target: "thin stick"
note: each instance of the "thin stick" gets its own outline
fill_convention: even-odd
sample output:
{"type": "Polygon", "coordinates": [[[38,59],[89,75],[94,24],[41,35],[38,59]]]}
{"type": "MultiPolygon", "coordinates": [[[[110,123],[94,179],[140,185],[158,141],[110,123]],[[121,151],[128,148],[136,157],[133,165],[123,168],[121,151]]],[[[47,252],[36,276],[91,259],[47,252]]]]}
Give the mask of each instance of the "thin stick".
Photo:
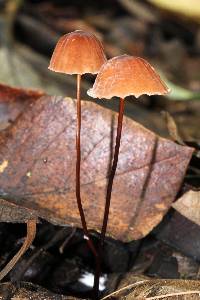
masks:
{"type": "Polygon", "coordinates": [[[76,155],[77,153],[76,160],[76,195],[77,203],[81,220],[82,225],[84,233],[86,237],[88,245],[95,256],[96,257],[98,257],[98,254],[90,238],[86,223],[85,216],[82,205],[80,189],[80,175],[81,155],[81,101],[80,92],[81,76],[79,73],[77,76],[77,120],[76,139],[76,155]]]}
{"type": "Polygon", "coordinates": [[[119,153],[121,137],[123,119],[124,109],[124,99],[120,98],[119,110],[118,119],[117,132],[115,148],[114,156],[112,165],[109,177],[107,189],[105,207],[103,221],[100,238],[99,253],[99,261],[96,267],[94,281],[94,291],[98,291],[99,289],[99,282],[101,267],[100,268],[102,257],[102,252],[104,244],[107,227],[109,212],[110,207],[112,190],[113,182],[117,167],[119,153]]]}
{"type": "Polygon", "coordinates": [[[27,223],[27,235],[25,240],[22,246],[15,256],[9,261],[9,262],[3,269],[0,273],[0,281],[6,276],[15,265],[25,252],[28,250],[34,239],[36,234],[36,220],[29,220],[27,223]]]}

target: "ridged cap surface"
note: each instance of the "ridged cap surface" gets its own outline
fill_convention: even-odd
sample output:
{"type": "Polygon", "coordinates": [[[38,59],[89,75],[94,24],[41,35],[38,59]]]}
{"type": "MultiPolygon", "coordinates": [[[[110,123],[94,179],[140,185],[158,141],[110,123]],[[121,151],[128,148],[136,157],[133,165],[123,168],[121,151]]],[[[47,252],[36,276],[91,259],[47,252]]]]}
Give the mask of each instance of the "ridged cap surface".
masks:
{"type": "Polygon", "coordinates": [[[58,72],[69,74],[82,74],[89,73],[96,74],[99,70],[102,65],[106,62],[106,58],[104,52],[101,42],[93,34],[78,30],[67,34],[66,34],[59,39],[57,44],[54,50],[52,57],[50,61],[49,69],[53,71],[58,72]]]}
{"type": "Polygon", "coordinates": [[[94,98],[104,98],[109,99],[115,96],[123,98],[130,95],[135,95],[133,96],[138,97],[143,94],[152,95],[160,95],[167,94],[169,91],[168,87],[166,86],[154,69],[147,61],[141,58],[125,55],[115,57],[107,61],[101,68],[97,76],[94,84],[92,88],[87,91],[88,95],[94,98]]]}

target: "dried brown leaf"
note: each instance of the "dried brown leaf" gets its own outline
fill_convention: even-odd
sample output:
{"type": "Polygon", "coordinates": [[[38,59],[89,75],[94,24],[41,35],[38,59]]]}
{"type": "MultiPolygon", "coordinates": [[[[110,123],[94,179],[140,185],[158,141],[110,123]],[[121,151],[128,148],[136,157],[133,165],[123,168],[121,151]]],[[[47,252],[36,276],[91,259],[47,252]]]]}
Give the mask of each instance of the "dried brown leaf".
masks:
{"type": "Polygon", "coordinates": [[[174,203],[173,204],[172,206],[181,214],[193,222],[200,226],[200,191],[193,191],[191,190],[187,192],[174,203]]]}
{"type": "MultiPolygon", "coordinates": [[[[65,99],[58,97],[42,97],[29,105],[14,125],[10,127],[5,134],[1,136],[0,147],[0,164],[7,160],[7,164],[0,176],[0,194],[2,198],[36,211],[38,215],[57,224],[68,224],[80,226],[80,220],[75,197],[75,156],[76,102],[69,98],[65,99]]],[[[192,153],[193,149],[178,145],[171,141],[159,137],[132,120],[125,118],[117,174],[114,183],[108,229],[109,234],[119,239],[128,240],[143,238],[153,227],[159,223],[171,205],[179,189],[192,153]]],[[[99,230],[102,222],[108,171],[113,151],[114,137],[116,133],[117,115],[93,103],[82,101],[82,165],[81,176],[83,205],[89,227],[99,230]]]]}
{"type": "Polygon", "coordinates": [[[200,279],[200,266],[199,262],[195,259],[195,260],[192,258],[184,255],[180,252],[175,251],[174,253],[173,251],[173,257],[175,257],[178,264],[178,273],[180,274],[180,278],[183,279],[200,279]]]}
{"type": "Polygon", "coordinates": [[[199,261],[200,259],[200,243],[199,226],[189,220],[176,211],[174,211],[170,218],[166,218],[165,222],[159,227],[155,234],[157,239],[160,240],[174,249],[178,250],[187,256],[192,257],[199,261]]]}
{"type": "Polygon", "coordinates": [[[102,300],[113,298],[123,300],[121,299],[132,300],[146,300],[144,299],[152,300],[156,299],[173,300],[191,300],[191,299],[195,300],[200,299],[200,281],[190,280],[182,280],[160,279],[149,279],[148,277],[140,276],[135,276],[128,272],[120,283],[116,291],[104,297],[102,300]]]}
{"type": "Polygon", "coordinates": [[[28,221],[28,220],[37,219],[37,214],[31,210],[17,205],[2,199],[0,199],[0,222],[20,223],[24,223],[28,221]]]}
{"type": "Polygon", "coordinates": [[[27,283],[23,282],[25,283],[20,283],[20,288],[18,289],[13,286],[9,283],[1,283],[0,286],[0,300],[7,299],[11,299],[15,300],[19,299],[24,300],[77,300],[79,299],[74,297],[68,296],[58,295],[51,292],[43,288],[38,286],[31,283],[27,283]]]}

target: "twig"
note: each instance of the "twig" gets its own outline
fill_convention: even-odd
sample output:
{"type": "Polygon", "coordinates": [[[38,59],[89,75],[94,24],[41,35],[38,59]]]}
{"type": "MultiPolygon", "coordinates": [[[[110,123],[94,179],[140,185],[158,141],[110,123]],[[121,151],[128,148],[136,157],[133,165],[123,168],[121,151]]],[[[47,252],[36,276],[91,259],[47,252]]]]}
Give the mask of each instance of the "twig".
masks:
{"type": "Polygon", "coordinates": [[[75,226],[72,230],[71,234],[68,236],[59,248],[59,251],[62,255],[64,251],[64,249],[67,245],[74,235],[76,231],[76,230],[75,226]]]}
{"type": "Polygon", "coordinates": [[[36,234],[36,220],[31,220],[27,221],[27,235],[25,240],[22,246],[15,256],[9,261],[9,262],[3,269],[0,273],[0,281],[8,274],[18,261],[27,250],[28,250],[34,239],[36,234]]]}

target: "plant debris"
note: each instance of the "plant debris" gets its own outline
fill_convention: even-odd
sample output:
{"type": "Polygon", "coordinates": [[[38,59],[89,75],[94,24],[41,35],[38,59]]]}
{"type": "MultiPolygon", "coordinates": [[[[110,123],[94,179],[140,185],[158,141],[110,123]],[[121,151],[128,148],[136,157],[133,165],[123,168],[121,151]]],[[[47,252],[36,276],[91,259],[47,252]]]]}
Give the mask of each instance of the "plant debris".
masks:
{"type": "Polygon", "coordinates": [[[127,273],[121,281],[118,287],[114,292],[109,295],[105,296],[102,300],[109,299],[128,299],[130,300],[135,299],[142,300],[147,299],[152,300],[161,299],[174,300],[178,299],[183,300],[188,300],[192,299],[196,300],[200,299],[200,281],[179,280],[155,279],[149,279],[148,277],[140,276],[142,277],[131,275],[133,274],[127,273]]]}

